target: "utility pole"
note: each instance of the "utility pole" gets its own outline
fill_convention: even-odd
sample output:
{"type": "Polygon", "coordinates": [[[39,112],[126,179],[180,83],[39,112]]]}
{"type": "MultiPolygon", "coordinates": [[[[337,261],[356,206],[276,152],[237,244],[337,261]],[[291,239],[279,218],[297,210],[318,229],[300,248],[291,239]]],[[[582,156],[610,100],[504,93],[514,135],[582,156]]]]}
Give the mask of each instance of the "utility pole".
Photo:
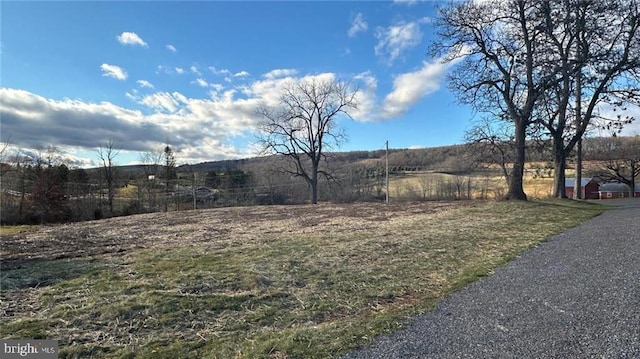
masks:
{"type": "MultiPolygon", "coordinates": [[[[583,156],[582,151],[582,136],[580,136],[577,142],[576,147],[576,162],[574,192],[574,199],[582,199],[582,185],[581,187],[582,179],[583,156]]],[[[581,75],[582,70],[580,67],[580,71],[577,73],[576,82],[576,132],[582,124],[581,107],[582,76],[581,75]]]]}
{"type": "Polygon", "coordinates": [[[193,180],[192,185],[193,205],[193,209],[196,210],[197,208],[196,188],[196,183],[197,179],[196,178],[196,174],[194,170],[193,173],[193,180]]]}
{"type": "Polygon", "coordinates": [[[386,192],[386,203],[389,203],[389,173],[388,154],[388,139],[385,143],[385,168],[386,168],[385,172],[386,192]]]}
{"type": "MultiPolygon", "coordinates": [[[[582,98],[582,74],[583,66],[581,62],[586,56],[585,51],[588,47],[585,42],[584,34],[584,18],[578,16],[577,43],[576,56],[578,59],[578,71],[576,75],[576,89],[575,87],[576,97],[575,101],[576,111],[575,122],[576,131],[579,131],[583,121],[581,112],[582,98]]],[[[574,199],[583,199],[582,192],[583,149],[582,146],[582,139],[584,135],[583,133],[578,139],[576,146],[576,162],[574,190],[574,199]]],[[[584,197],[588,197],[587,192],[584,197]]]]}

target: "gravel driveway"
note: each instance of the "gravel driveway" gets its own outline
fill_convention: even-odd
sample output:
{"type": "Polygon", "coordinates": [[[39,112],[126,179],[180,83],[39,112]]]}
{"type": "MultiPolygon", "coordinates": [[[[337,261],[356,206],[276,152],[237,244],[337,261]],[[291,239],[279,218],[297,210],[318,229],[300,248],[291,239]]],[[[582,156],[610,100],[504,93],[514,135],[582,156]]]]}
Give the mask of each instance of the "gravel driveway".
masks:
{"type": "Polygon", "coordinates": [[[605,202],[616,206],[601,215],[530,250],[489,276],[442,300],[433,311],[415,318],[405,330],[376,338],[369,347],[351,353],[342,358],[640,358],[640,198],[605,202]]]}

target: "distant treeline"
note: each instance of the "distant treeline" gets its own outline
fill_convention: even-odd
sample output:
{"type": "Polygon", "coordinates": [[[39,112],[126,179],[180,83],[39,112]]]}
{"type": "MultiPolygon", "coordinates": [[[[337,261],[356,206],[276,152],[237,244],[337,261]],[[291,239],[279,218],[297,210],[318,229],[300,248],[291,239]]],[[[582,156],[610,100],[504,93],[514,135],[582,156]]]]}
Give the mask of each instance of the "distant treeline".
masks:
{"type": "MultiPolygon", "coordinates": [[[[169,211],[224,206],[305,203],[309,198],[308,184],[291,174],[291,163],[279,155],[245,159],[220,161],[180,166],[169,171],[161,164],[114,167],[112,181],[106,181],[104,168],[69,168],[65,163],[38,161],[1,163],[0,220],[1,224],[42,223],[81,221],[165,210],[169,211]],[[109,204],[109,182],[114,196],[109,204]]],[[[478,157],[478,146],[467,144],[421,149],[390,149],[388,158],[389,168],[392,177],[406,172],[425,171],[457,175],[448,179],[426,179],[407,192],[414,199],[456,199],[471,198],[471,193],[480,193],[483,198],[501,190],[488,182],[491,164],[478,157]],[[484,179],[479,179],[478,173],[486,174],[484,179]]],[[[323,170],[330,175],[320,180],[320,201],[339,202],[384,200],[385,196],[385,150],[329,153],[323,170]]],[[[613,141],[609,138],[591,138],[584,141],[584,160],[605,160],[625,146],[630,146],[638,139],[621,137],[613,141]]],[[[554,169],[548,165],[552,154],[548,143],[531,141],[528,161],[546,163],[543,167],[535,166],[541,177],[554,169]]],[[[490,175],[500,176],[499,172],[490,175]]]]}
{"type": "MultiPolygon", "coordinates": [[[[456,145],[417,149],[390,149],[388,159],[391,172],[406,171],[434,171],[446,173],[464,173],[470,168],[477,168],[484,163],[479,163],[476,154],[478,144],[462,144],[456,145]]],[[[385,156],[385,149],[371,151],[356,151],[327,153],[329,163],[336,167],[353,166],[376,167],[384,166],[385,156]]],[[[632,145],[633,137],[617,137],[614,142],[611,137],[598,137],[583,139],[583,155],[585,161],[604,160],[609,159],[610,154],[614,149],[632,145]]],[[[243,159],[206,162],[198,164],[178,167],[178,171],[190,171],[195,170],[199,172],[214,171],[223,171],[227,169],[236,169],[260,167],[273,161],[279,161],[272,156],[243,159]]],[[[529,141],[527,162],[551,162],[553,155],[550,141],[529,141]]]]}

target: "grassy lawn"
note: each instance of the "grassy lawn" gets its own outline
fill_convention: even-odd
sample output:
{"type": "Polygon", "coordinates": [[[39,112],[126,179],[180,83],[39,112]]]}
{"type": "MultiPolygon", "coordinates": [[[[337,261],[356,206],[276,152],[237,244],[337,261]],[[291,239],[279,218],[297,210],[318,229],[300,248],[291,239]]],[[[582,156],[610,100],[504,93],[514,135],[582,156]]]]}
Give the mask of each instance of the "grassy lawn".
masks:
{"type": "Polygon", "coordinates": [[[544,202],[481,202],[370,204],[252,207],[145,215],[53,227],[3,237],[1,282],[0,337],[60,339],[61,358],[333,358],[372,339],[376,335],[399,328],[409,316],[429,310],[444,296],[491,271],[528,248],[603,211],[601,206],[570,201],[553,200],[544,202]],[[57,246],[46,247],[50,255],[26,256],[36,248],[53,240],[57,246]]]}

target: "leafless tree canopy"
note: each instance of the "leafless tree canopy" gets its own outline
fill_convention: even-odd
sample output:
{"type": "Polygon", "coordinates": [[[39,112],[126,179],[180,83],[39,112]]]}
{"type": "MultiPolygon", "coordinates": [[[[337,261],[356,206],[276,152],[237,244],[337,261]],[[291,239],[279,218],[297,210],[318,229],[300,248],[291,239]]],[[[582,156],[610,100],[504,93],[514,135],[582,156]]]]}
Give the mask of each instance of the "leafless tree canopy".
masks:
{"type": "Polygon", "coordinates": [[[318,175],[331,176],[327,171],[320,168],[321,162],[325,156],[325,151],[337,145],[345,139],[345,135],[337,126],[336,120],[343,115],[349,117],[349,111],[356,108],[356,102],[355,98],[357,91],[352,89],[348,83],[336,80],[307,79],[295,83],[291,83],[285,87],[280,99],[280,105],[274,108],[262,107],[259,111],[262,121],[260,129],[262,134],[260,140],[265,151],[285,156],[291,159],[294,165],[294,169],[284,169],[294,176],[303,178],[309,185],[311,189],[311,203],[317,203],[318,175]]]}
{"type": "MultiPolygon", "coordinates": [[[[536,125],[541,125],[552,139],[554,148],[554,196],[565,197],[564,178],[567,157],[580,142],[587,130],[599,123],[613,129],[618,129],[634,120],[629,116],[623,114],[627,104],[637,104],[640,97],[640,88],[637,75],[640,68],[640,19],[638,1],[614,0],[592,1],[576,0],[541,2],[542,13],[545,19],[545,47],[551,55],[551,60],[560,65],[555,85],[549,89],[543,98],[536,116],[536,125]],[[597,111],[604,103],[613,109],[614,116],[597,111]]],[[[581,167],[581,151],[577,152],[577,165],[581,167]]],[[[577,177],[581,176],[580,171],[576,172],[577,177]]]]}
{"type": "Polygon", "coordinates": [[[511,170],[509,164],[513,162],[514,145],[513,134],[513,129],[495,120],[485,118],[475,123],[465,134],[465,141],[471,144],[474,150],[472,155],[476,156],[478,161],[498,165],[507,183],[511,174],[511,170]]]}
{"type": "MultiPolygon", "coordinates": [[[[491,114],[512,124],[514,132],[514,159],[507,198],[526,199],[522,186],[527,132],[532,127],[546,128],[556,143],[557,169],[563,173],[566,154],[570,152],[597,115],[598,105],[604,102],[615,107],[621,107],[627,102],[638,102],[638,75],[640,50],[638,6],[637,0],[605,0],[601,1],[579,0],[550,1],[536,0],[508,0],[487,2],[454,2],[440,9],[437,25],[439,38],[432,44],[432,53],[458,64],[449,76],[451,89],[457,94],[460,102],[471,105],[477,111],[491,114]]],[[[608,122],[609,126],[619,126],[629,122],[628,118],[620,117],[608,122]]],[[[556,182],[564,184],[563,177],[556,182]]]]}
{"type": "Polygon", "coordinates": [[[461,103],[469,104],[477,111],[490,113],[513,124],[514,132],[514,159],[506,197],[512,199],[527,199],[523,189],[523,180],[527,129],[532,123],[536,102],[555,80],[555,65],[550,64],[545,56],[539,53],[539,46],[544,36],[544,23],[539,10],[532,1],[499,1],[501,2],[477,3],[472,2],[454,3],[441,9],[437,23],[439,37],[432,47],[432,52],[436,55],[445,55],[449,61],[458,61],[458,65],[449,75],[451,89],[457,94],[461,103]],[[550,65],[553,71],[547,71],[550,65]]]}
{"type": "Polygon", "coordinates": [[[610,182],[617,182],[627,184],[632,192],[637,184],[637,179],[640,175],[640,135],[637,136],[628,138],[617,138],[615,137],[609,138],[607,142],[609,151],[602,153],[607,155],[601,162],[600,167],[595,173],[596,177],[602,180],[610,182]]]}
{"type": "Polygon", "coordinates": [[[104,146],[100,146],[97,151],[102,163],[102,168],[105,182],[106,182],[108,196],[109,214],[113,216],[114,210],[114,201],[117,177],[117,172],[115,159],[119,153],[119,150],[115,148],[115,142],[111,139],[104,146]]]}
{"type": "Polygon", "coordinates": [[[164,211],[168,213],[168,200],[170,193],[171,182],[176,176],[175,168],[176,162],[175,155],[173,151],[169,145],[166,145],[163,151],[164,162],[165,178],[165,186],[164,207],[164,211]]]}

